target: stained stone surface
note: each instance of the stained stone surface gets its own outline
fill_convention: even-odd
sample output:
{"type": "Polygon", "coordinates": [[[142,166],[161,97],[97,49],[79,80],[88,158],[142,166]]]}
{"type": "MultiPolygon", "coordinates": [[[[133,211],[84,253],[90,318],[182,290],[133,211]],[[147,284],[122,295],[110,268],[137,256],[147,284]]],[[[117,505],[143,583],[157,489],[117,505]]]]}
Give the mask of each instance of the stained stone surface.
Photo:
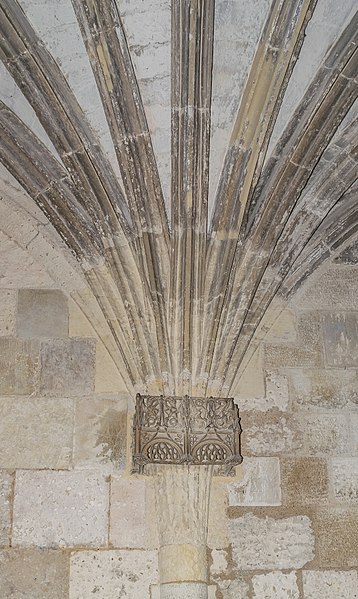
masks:
{"type": "Polygon", "coordinates": [[[302,447],[302,433],[296,420],[292,415],[283,413],[276,410],[271,410],[270,412],[264,413],[241,413],[244,430],[242,437],[242,454],[248,456],[269,456],[283,454],[290,452],[295,452],[302,447]]]}
{"type": "Polygon", "coordinates": [[[0,289],[0,336],[8,336],[13,335],[15,331],[16,317],[16,303],[17,295],[16,290],[0,289]]]}
{"type": "Polygon", "coordinates": [[[157,555],[156,551],[120,550],[111,550],[104,552],[84,551],[74,552],[71,557],[71,578],[69,599],[82,599],[93,596],[97,599],[121,598],[136,599],[150,599],[150,585],[158,582],[157,563],[157,555]]]}
{"type": "Polygon", "coordinates": [[[9,398],[0,398],[0,468],[40,468],[63,469],[69,468],[72,454],[73,430],[73,401],[69,399],[53,399],[23,398],[19,399],[9,398]]]}
{"type": "Polygon", "coordinates": [[[229,506],[270,506],[281,505],[280,466],[278,458],[261,457],[263,458],[246,458],[242,464],[243,476],[242,481],[234,482],[228,485],[229,506]]]}
{"type": "Polygon", "coordinates": [[[332,482],[335,498],[339,501],[349,503],[358,504],[358,457],[352,458],[340,458],[342,459],[334,458],[332,461],[332,482]]]}
{"type": "Polygon", "coordinates": [[[282,458],[280,463],[281,467],[282,492],[284,505],[297,506],[322,505],[328,503],[328,480],[327,463],[325,459],[309,457],[311,458],[282,458]]]}
{"type": "Polygon", "coordinates": [[[23,289],[18,291],[17,322],[17,329],[19,337],[23,338],[42,337],[52,338],[61,337],[66,337],[68,334],[68,310],[67,299],[61,291],[57,290],[35,289],[23,289]]]}
{"type": "Polygon", "coordinates": [[[41,392],[46,395],[65,395],[74,396],[89,395],[94,389],[95,363],[95,341],[90,339],[73,338],[69,339],[56,339],[41,343],[41,380],[40,384],[41,392]]]}
{"type": "Polygon", "coordinates": [[[357,571],[332,571],[306,571],[302,572],[303,582],[304,599],[356,599],[358,596],[358,575],[357,571]]]}
{"type": "Polygon", "coordinates": [[[14,506],[13,546],[68,547],[82,546],[99,547],[107,546],[108,528],[108,484],[104,477],[91,472],[31,471],[17,471],[14,506]]]}
{"type": "Polygon", "coordinates": [[[290,380],[293,398],[297,406],[301,409],[313,410],[316,408],[324,410],[331,409],[339,409],[345,406],[349,402],[354,402],[358,401],[358,382],[357,373],[353,370],[331,369],[290,369],[288,375],[290,380]]]}
{"type": "Polygon", "coordinates": [[[58,550],[50,550],[34,549],[30,550],[18,549],[12,549],[0,552],[0,587],[2,599],[67,599],[69,584],[69,554],[58,550]]]}
{"type": "Polygon", "coordinates": [[[358,508],[355,506],[344,506],[341,507],[318,510],[313,519],[313,526],[315,537],[315,559],[313,563],[315,568],[332,568],[337,569],[358,568],[358,508]]]}
{"type": "Polygon", "coordinates": [[[358,366],[358,319],[356,313],[338,313],[325,316],[324,321],[324,339],[327,364],[330,366],[338,366],[342,367],[353,366],[358,366]]]}
{"type": "Polygon", "coordinates": [[[33,393],[36,391],[39,373],[39,345],[37,341],[33,340],[20,340],[10,337],[2,337],[0,340],[0,395],[25,395],[33,393]]]}
{"type": "Polygon", "coordinates": [[[257,575],[252,577],[253,593],[253,599],[299,599],[300,595],[295,572],[286,573],[278,572],[271,572],[267,574],[257,575]]]}
{"type": "Polygon", "coordinates": [[[358,268],[331,268],[320,276],[319,279],[312,284],[305,285],[302,291],[299,295],[299,301],[301,309],[333,310],[357,310],[358,284],[358,268]]]}
{"type": "Polygon", "coordinates": [[[236,578],[232,580],[223,580],[218,583],[220,590],[223,599],[249,599],[249,586],[245,580],[236,578]]]}
{"type": "Polygon", "coordinates": [[[279,519],[257,517],[250,512],[241,517],[229,520],[229,531],[233,548],[233,557],[238,569],[243,570],[250,570],[293,569],[302,567],[314,557],[314,537],[309,517],[303,515],[279,519]]]}
{"type": "Polygon", "coordinates": [[[11,503],[12,486],[13,482],[13,476],[8,472],[4,471],[0,471],[0,546],[5,547],[9,546],[11,521],[10,517],[11,503]]]}
{"type": "Polygon", "coordinates": [[[124,548],[144,548],[147,544],[146,515],[146,481],[142,479],[140,480],[130,480],[116,477],[112,477],[111,484],[111,495],[110,502],[111,506],[110,519],[110,544],[115,547],[124,548]]]}
{"type": "Polygon", "coordinates": [[[349,434],[349,424],[347,416],[339,412],[328,414],[309,414],[305,416],[301,416],[304,441],[303,451],[311,455],[333,455],[350,453],[351,445],[349,434]]]}
{"type": "MultiPolygon", "coordinates": [[[[241,410],[250,411],[259,411],[266,412],[272,409],[276,408],[281,411],[287,411],[290,402],[288,390],[288,382],[286,377],[281,375],[274,371],[267,371],[265,378],[265,388],[262,396],[256,397],[243,397],[242,392],[238,396],[236,402],[241,410]]],[[[251,376],[254,382],[256,376],[253,372],[251,376]]],[[[241,385],[238,386],[241,390],[241,385]]]]}

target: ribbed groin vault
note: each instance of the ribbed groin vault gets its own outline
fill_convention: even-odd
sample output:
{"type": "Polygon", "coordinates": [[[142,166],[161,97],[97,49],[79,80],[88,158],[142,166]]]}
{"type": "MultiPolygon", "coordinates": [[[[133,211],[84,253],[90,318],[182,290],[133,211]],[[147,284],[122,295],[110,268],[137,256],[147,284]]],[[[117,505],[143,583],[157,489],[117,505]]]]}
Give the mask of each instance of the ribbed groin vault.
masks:
{"type": "Polygon", "coordinates": [[[278,312],[298,286],[325,260],[355,238],[358,226],[357,197],[357,50],[358,18],[352,1],[329,14],[328,2],[310,0],[269,0],[251,4],[201,0],[146,1],[76,0],[61,2],[54,19],[50,3],[43,15],[30,0],[1,0],[1,53],[4,83],[0,114],[0,157],[7,170],[24,187],[29,204],[34,201],[74,255],[111,333],[100,331],[124,379],[128,391],[225,396],[232,394],[262,332],[266,314],[278,312]],[[240,12],[252,29],[241,42],[234,32],[241,26],[240,12]],[[91,113],[87,104],[91,98],[97,102],[96,111],[91,113]],[[66,25],[66,39],[61,39],[61,17],[66,25]],[[316,44],[320,18],[325,31],[319,31],[321,46],[316,44]],[[230,10],[237,15],[238,23],[229,20],[230,10]],[[70,64],[71,46],[75,53],[70,64]]]}

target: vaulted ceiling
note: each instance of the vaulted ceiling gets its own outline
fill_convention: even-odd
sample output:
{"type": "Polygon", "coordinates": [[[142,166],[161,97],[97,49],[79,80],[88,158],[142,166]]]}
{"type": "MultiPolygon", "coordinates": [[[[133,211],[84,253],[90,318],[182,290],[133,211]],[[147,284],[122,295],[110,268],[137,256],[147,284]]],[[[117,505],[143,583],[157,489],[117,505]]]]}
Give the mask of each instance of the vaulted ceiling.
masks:
{"type": "Polygon", "coordinates": [[[22,201],[30,212],[39,207],[58,236],[58,252],[71,251],[110,332],[108,344],[129,391],[227,395],[234,391],[244,366],[258,342],[268,310],[279,309],[321,263],[354,241],[358,236],[357,175],[358,16],[355,0],[140,0],[0,0],[1,103],[0,108],[0,158],[5,168],[1,171],[3,195],[14,178],[24,188],[22,201]]]}

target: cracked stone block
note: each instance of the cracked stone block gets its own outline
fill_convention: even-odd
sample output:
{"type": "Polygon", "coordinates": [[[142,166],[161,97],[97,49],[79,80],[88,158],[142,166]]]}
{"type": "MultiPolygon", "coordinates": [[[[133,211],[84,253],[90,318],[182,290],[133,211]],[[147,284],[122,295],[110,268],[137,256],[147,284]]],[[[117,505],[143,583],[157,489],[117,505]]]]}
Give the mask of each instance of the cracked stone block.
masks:
{"type": "Polygon", "coordinates": [[[253,593],[253,599],[262,599],[263,597],[266,599],[299,599],[300,595],[297,583],[296,572],[285,573],[279,572],[275,572],[271,572],[267,574],[256,575],[252,577],[253,593]]]}
{"type": "Polygon", "coordinates": [[[357,568],[358,564],[358,508],[354,506],[342,507],[333,508],[325,508],[317,512],[312,519],[316,542],[315,551],[315,559],[311,566],[315,568],[336,568],[340,569],[353,568],[357,568]]]}
{"type": "Polygon", "coordinates": [[[332,459],[332,484],[335,497],[338,501],[357,504],[358,502],[358,457],[354,458],[348,458],[332,459]]]}
{"type": "Polygon", "coordinates": [[[257,413],[245,412],[241,412],[241,417],[243,425],[242,446],[242,453],[246,456],[258,456],[286,454],[288,452],[294,452],[301,448],[302,444],[302,433],[295,418],[288,414],[280,412],[276,410],[272,410],[266,413],[256,412],[257,413]]]}
{"type": "Polygon", "coordinates": [[[35,392],[37,386],[39,374],[39,345],[37,341],[31,340],[21,340],[10,337],[4,337],[0,339],[0,395],[29,395],[35,392]]]}
{"type": "Polygon", "coordinates": [[[333,455],[350,453],[349,425],[346,416],[337,413],[333,414],[308,414],[301,417],[304,442],[304,450],[311,455],[333,455]]]}
{"type": "Polygon", "coordinates": [[[44,471],[17,471],[16,478],[14,506],[13,545],[18,546],[65,547],[86,546],[102,547],[107,545],[108,529],[108,511],[109,507],[108,484],[104,477],[87,471],[82,472],[44,471]]]}
{"type": "Polygon", "coordinates": [[[150,599],[150,585],[158,583],[157,560],[157,551],[123,550],[110,550],[97,552],[91,551],[84,551],[74,552],[71,557],[71,567],[69,599],[81,599],[92,596],[98,599],[107,599],[117,597],[132,599],[150,599]]]}
{"type": "Polygon", "coordinates": [[[119,472],[125,469],[127,442],[127,396],[107,396],[93,397],[75,400],[74,456],[73,461],[75,469],[99,469],[103,472],[119,472]]]}
{"type": "Polygon", "coordinates": [[[115,547],[124,548],[144,548],[147,544],[146,517],[146,480],[128,480],[128,479],[112,477],[111,486],[111,497],[110,502],[111,506],[110,519],[110,544],[115,547]]]}
{"type": "Polygon", "coordinates": [[[42,394],[47,395],[62,395],[77,396],[90,395],[94,389],[95,365],[95,341],[90,339],[71,338],[69,339],[59,339],[43,342],[41,345],[41,368],[40,389],[42,394]]]}
{"type": "Polygon", "coordinates": [[[329,314],[324,317],[324,340],[326,359],[328,366],[342,367],[358,366],[358,319],[356,313],[340,313],[336,314],[329,314]]]}
{"type": "Polygon", "coordinates": [[[67,553],[56,550],[35,550],[11,549],[0,552],[0,580],[1,598],[6,599],[63,599],[68,597],[69,581],[69,557],[67,553]]]}
{"type": "Polygon", "coordinates": [[[0,467],[9,469],[14,468],[41,468],[64,469],[69,468],[72,454],[73,430],[73,402],[69,399],[28,399],[0,398],[0,467]]]}
{"type": "Polygon", "coordinates": [[[312,410],[316,408],[326,409],[339,409],[345,406],[349,402],[358,403],[358,380],[357,373],[351,370],[333,369],[290,369],[288,375],[290,379],[291,388],[296,407],[312,410]]]}
{"type": "Polygon", "coordinates": [[[358,595],[358,575],[357,571],[302,571],[303,583],[304,599],[357,599],[358,595]]]}
{"type": "Polygon", "coordinates": [[[11,503],[11,497],[13,480],[13,476],[9,473],[5,471],[0,471],[0,546],[5,547],[9,546],[10,537],[11,519],[10,515],[11,503]]]}
{"type": "Polygon", "coordinates": [[[17,294],[15,290],[0,289],[0,336],[8,336],[13,335],[15,331],[16,315],[16,306],[17,294]]]}
{"type": "Polygon", "coordinates": [[[296,516],[280,519],[275,519],[270,517],[262,518],[248,513],[240,517],[229,520],[229,532],[232,544],[233,558],[239,570],[255,570],[294,569],[302,567],[314,557],[314,538],[310,520],[307,516],[296,516]]]}
{"type": "Polygon", "coordinates": [[[242,467],[243,471],[243,476],[242,480],[228,484],[228,488],[229,506],[274,506],[281,505],[280,465],[278,458],[263,457],[261,458],[246,458],[243,463],[242,467]]]}
{"type": "Polygon", "coordinates": [[[280,459],[281,469],[282,493],[283,497],[283,504],[293,506],[299,505],[303,506],[312,505],[321,505],[328,502],[328,479],[327,464],[325,459],[312,458],[284,458],[280,459]]]}
{"type": "Polygon", "coordinates": [[[68,324],[69,318],[67,297],[61,291],[49,289],[20,289],[18,293],[17,320],[17,331],[20,338],[34,338],[38,337],[55,338],[68,336],[68,324]]]}

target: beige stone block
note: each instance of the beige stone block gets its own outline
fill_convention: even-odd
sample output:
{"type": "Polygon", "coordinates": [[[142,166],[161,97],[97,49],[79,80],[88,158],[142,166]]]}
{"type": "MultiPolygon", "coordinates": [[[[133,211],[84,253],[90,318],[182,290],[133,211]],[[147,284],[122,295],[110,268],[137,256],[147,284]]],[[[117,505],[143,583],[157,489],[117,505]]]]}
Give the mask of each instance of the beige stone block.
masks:
{"type": "Polygon", "coordinates": [[[272,409],[270,412],[264,413],[259,412],[253,413],[249,412],[241,413],[242,426],[243,430],[242,439],[242,454],[245,456],[269,456],[283,454],[296,451],[302,446],[302,433],[300,429],[299,424],[293,416],[272,409]]]}
{"type": "Polygon", "coordinates": [[[351,507],[328,508],[320,510],[313,516],[313,527],[316,541],[315,552],[315,559],[311,566],[315,568],[357,568],[358,564],[358,507],[349,506],[351,507]]]}
{"type": "Polygon", "coordinates": [[[242,398],[260,398],[265,397],[265,378],[264,374],[263,351],[262,347],[259,347],[253,355],[241,377],[239,383],[234,391],[234,396],[239,398],[239,405],[242,398]]]}
{"type": "Polygon", "coordinates": [[[245,397],[239,396],[236,398],[236,402],[241,410],[248,411],[257,411],[266,412],[272,409],[276,408],[281,411],[286,411],[289,406],[289,398],[287,377],[281,375],[274,371],[267,371],[265,378],[265,394],[261,397],[245,397]]]}
{"type": "Polygon", "coordinates": [[[351,458],[332,458],[332,485],[335,498],[339,501],[349,503],[358,504],[358,457],[351,458]]]}
{"type": "MultiPolygon", "coordinates": [[[[89,320],[74,300],[70,298],[68,303],[69,317],[69,337],[83,337],[96,338],[97,336],[95,331],[89,320]]],[[[89,290],[88,295],[89,302],[93,296],[89,290]]]]}
{"type": "Polygon", "coordinates": [[[304,571],[302,574],[304,595],[305,599],[356,599],[358,595],[358,576],[357,571],[304,571]]]}
{"type": "Polygon", "coordinates": [[[82,599],[92,597],[99,599],[108,599],[118,597],[134,599],[150,599],[150,585],[158,582],[157,559],[157,551],[123,550],[111,550],[109,551],[84,551],[74,552],[71,557],[71,577],[69,599],[82,599]]]}
{"type": "Polygon", "coordinates": [[[13,481],[13,476],[9,473],[5,471],[0,471],[0,546],[5,547],[9,546],[11,525],[11,517],[10,513],[11,507],[11,501],[13,481]]]}
{"type": "Polygon", "coordinates": [[[229,520],[229,533],[231,538],[234,562],[240,570],[261,570],[292,569],[301,568],[314,557],[314,538],[310,520],[307,516],[296,516],[280,519],[275,519],[270,517],[262,518],[256,516],[251,513],[246,513],[241,517],[229,520]]]}
{"type": "Polygon", "coordinates": [[[245,580],[236,576],[234,580],[223,580],[218,583],[222,597],[222,599],[250,599],[250,588],[248,584],[245,580]]]}
{"type": "Polygon", "coordinates": [[[122,548],[143,548],[147,547],[148,537],[146,526],[146,481],[142,479],[129,479],[112,477],[111,483],[110,508],[110,544],[115,547],[122,548]]]}
{"type": "Polygon", "coordinates": [[[265,344],[265,351],[264,360],[266,368],[273,369],[287,367],[293,368],[319,366],[323,365],[323,348],[319,315],[316,313],[303,313],[299,318],[297,322],[297,339],[295,343],[265,344]]]}
{"type": "Polygon", "coordinates": [[[37,387],[39,374],[39,346],[37,341],[29,340],[24,341],[10,337],[0,338],[0,395],[25,395],[34,393],[37,387]]]}
{"type": "Polygon", "coordinates": [[[358,413],[354,412],[350,412],[348,417],[349,417],[350,430],[350,434],[352,441],[352,455],[357,456],[358,454],[358,413]]]}
{"type": "Polygon", "coordinates": [[[328,479],[327,464],[325,459],[309,457],[311,458],[281,458],[281,475],[283,504],[293,506],[321,505],[328,503],[328,479]]]}
{"type": "Polygon", "coordinates": [[[349,402],[358,403],[358,381],[357,374],[354,370],[332,369],[290,369],[288,373],[290,381],[290,385],[294,401],[297,407],[309,410],[313,410],[316,408],[327,410],[328,409],[339,409],[345,406],[349,402]]]}
{"type": "Polygon", "coordinates": [[[68,304],[66,296],[60,290],[46,289],[20,289],[18,293],[17,320],[17,333],[20,338],[34,338],[38,337],[53,338],[65,337],[68,336],[68,304]]]}
{"type": "Polygon", "coordinates": [[[57,395],[80,396],[92,394],[94,387],[95,361],[95,341],[89,339],[71,338],[69,339],[58,339],[42,342],[41,347],[41,371],[40,388],[43,395],[57,395]]]}
{"type": "Polygon", "coordinates": [[[323,414],[314,414],[309,413],[301,416],[301,425],[304,439],[303,450],[310,455],[333,455],[350,453],[351,447],[349,436],[349,425],[347,417],[339,413],[323,414]]]}
{"type": "Polygon", "coordinates": [[[0,287],[4,289],[14,289],[31,287],[44,288],[50,288],[54,286],[53,280],[42,263],[34,258],[29,251],[22,248],[13,240],[0,230],[0,287]]]}
{"type": "Polygon", "coordinates": [[[96,393],[126,393],[126,387],[120,372],[111,357],[107,350],[102,342],[98,341],[96,349],[95,387],[96,393]]]}
{"type": "Polygon", "coordinates": [[[269,330],[265,337],[265,342],[275,343],[284,342],[294,342],[296,338],[295,316],[292,310],[287,309],[282,311],[280,315],[276,320],[269,330]]]}
{"type": "Polygon", "coordinates": [[[16,310],[17,294],[15,290],[0,289],[0,336],[9,336],[15,334],[16,316],[16,310]]]}
{"type": "Polygon", "coordinates": [[[227,547],[229,543],[227,523],[227,508],[228,504],[227,489],[224,481],[226,480],[220,477],[214,477],[211,482],[208,525],[208,546],[211,548],[223,548],[227,547]]]}
{"type": "Polygon", "coordinates": [[[358,319],[356,313],[337,313],[324,316],[324,340],[326,361],[329,366],[342,367],[358,366],[358,319]]]}
{"type": "Polygon", "coordinates": [[[275,571],[266,574],[256,575],[252,577],[253,593],[253,599],[299,599],[300,595],[297,583],[296,573],[294,572],[286,573],[275,571]]]}
{"type": "Polygon", "coordinates": [[[102,547],[107,545],[108,533],[108,511],[109,507],[108,486],[104,476],[86,471],[82,472],[46,471],[17,471],[16,478],[14,508],[13,539],[13,545],[27,547],[33,546],[50,547],[74,547],[79,546],[102,547]]]}
{"type": "Polygon", "coordinates": [[[264,457],[259,458],[245,458],[242,465],[243,475],[242,480],[233,482],[227,485],[228,487],[229,506],[274,506],[281,505],[281,496],[280,467],[278,458],[264,457]]]}
{"type": "Polygon", "coordinates": [[[301,293],[299,292],[297,296],[297,302],[301,309],[316,310],[357,310],[358,284],[358,272],[356,268],[349,267],[347,268],[337,267],[333,268],[331,267],[328,271],[321,275],[321,277],[310,285],[305,285],[301,293]]]}
{"type": "Polygon", "coordinates": [[[0,398],[0,467],[9,469],[16,468],[39,468],[64,469],[69,468],[71,462],[73,437],[73,401],[69,399],[0,398]]]}
{"type": "Polygon", "coordinates": [[[106,395],[101,397],[91,397],[75,400],[75,418],[73,463],[76,469],[99,469],[103,472],[114,472],[123,471],[125,467],[127,444],[127,396],[110,396],[106,395]]]}
{"type": "Polygon", "coordinates": [[[150,599],[186,599],[194,597],[197,599],[216,599],[216,585],[208,585],[200,583],[186,582],[182,582],[180,583],[166,584],[161,586],[159,585],[151,585],[150,590],[150,599]]]}
{"type": "Polygon", "coordinates": [[[68,598],[69,580],[69,554],[58,550],[21,550],[12,549],[0,552],[0,586],[2,599],[64,599],[68,598]]]}

